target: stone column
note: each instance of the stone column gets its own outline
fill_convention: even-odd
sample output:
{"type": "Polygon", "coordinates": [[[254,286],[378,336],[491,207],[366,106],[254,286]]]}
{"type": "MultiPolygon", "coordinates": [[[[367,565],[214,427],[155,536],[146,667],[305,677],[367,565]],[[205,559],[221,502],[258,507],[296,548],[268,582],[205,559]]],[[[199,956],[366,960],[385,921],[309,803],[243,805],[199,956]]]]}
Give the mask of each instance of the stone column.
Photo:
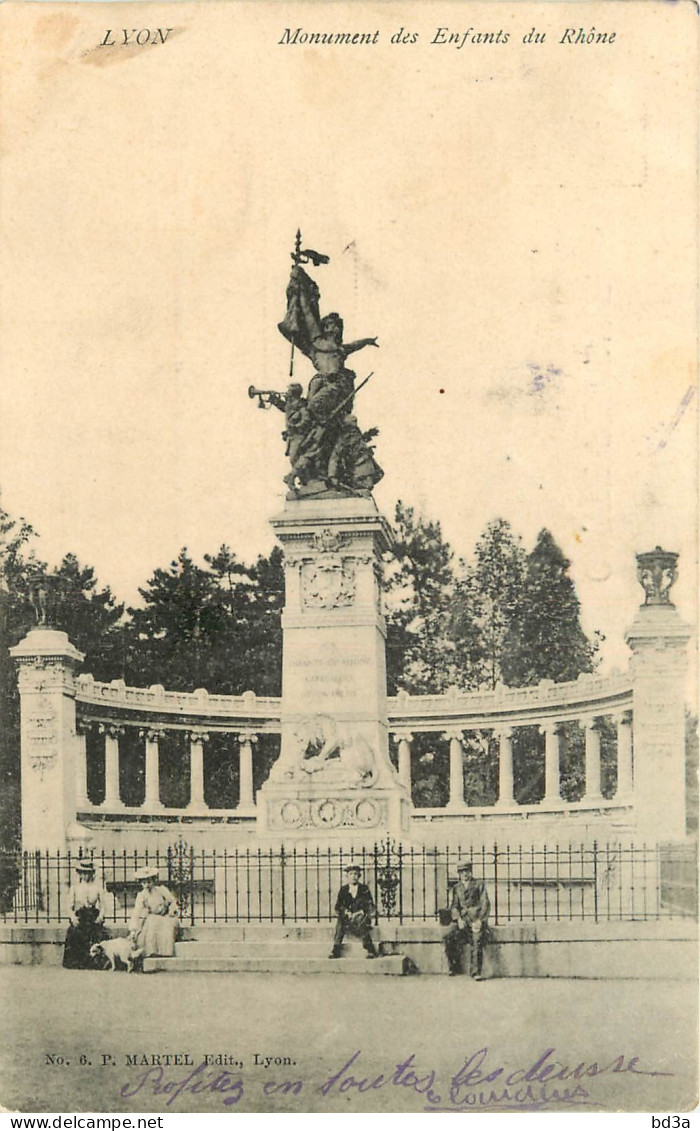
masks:
{"type": "Polygon", "coordinates": [[[88,795],[87,784],[87,734],[90,728],[89,722],[79,719],[76,724],[75,771],[75,807],[78,812],[91,807],[88,795]]]}
{"type": "MultiPolygon", "coordinates": [[[[256,797],[257,832],[264,837],[305,839],[330,836],[347,844],[369,844],[389,833],[406,838],[410,832],[411,803],[405,785],[411,775],[406,772],[402,783],[390,759],[385,643],[386,631],[379,588],[383,556],[392,543],[392,530],[370,498],[327,492],[313,484],[289,494],[283,511],[271,520],[284,551],[285,603],[283,615],[281,752],[256,797]],[[320,742],[328,751],[337,736],[341,749],[355,752],[342,758],[333,756],[309,774],[300,767],[300,758],[320,742]]],[[[246,725],[255,728],[254,714],[246,725]]]]}
{"type": "Polygon", "coordinates": [[[21,704],[21,766],[22,834],[23,848],[28,851],[36,849],[65,850],[67,829],[76,819],[76,758],[79,751],[76,737],[75,670],[84,657],[70,642],[66,633],[40,625],[9,651],[18,665],[18,679],[21,704]]]}
{"type": "Polygon", "coordinates": [[[407,791],[410,798],[412,785],[411,774],[411,746],[413,739],[413,734],[407,733],[401,733],[398,737],[398,776],[401,783],[407,791]]]}
{"type": "Polygon", "coordinates": [[[188,732],[190,747],[190,798],[188,809],[200,811],[206,808],[204,797],[204,769],[203,762],[204,744],[210,736],[205,732],[198,730],[188,732]]]}
{"type": "Polygon", "coordinates": [[[120,795],[119,768],[119,737],[123,732],[124,728],[116,724],[100,724],[99,731],[105,735],[105,797],[101,807],[106,810],[117,810],[123,808],[123,804],[120,795]]]}
{"type": "Polygon", "coordinates": [[[597,718],[584,719],[585,733],[585,790],[583,800],[587,802],[602,800],[601,784],[600,730],[597,718]]]}
{"type": "Polygon", "coordinates": [[[248,732],[241,732],[238,737],[239,745],[239,803],[236,811],[244,814],[248,813],[254,815],[256,811],[253,781],[253,747],[258,741],[258,735],[248,732]]]}
{"type": "Polygon", "coordinates": [[[462,731],[449,731],[443,735],[444,740],[449,740],[450,745],[449,750],[449,799],[447,809],[465,809],[464,788],[463,754],[462,731]]]}
{"type": "Polygon", "coordinates": [[[617,714],[614,718],[617,726],[617,787],[615,795],[615,799],[619,801],[631,801],[633,797],[633,770],[632,747],[632,713],[628,711],[617,714]]]}
{"type": "Polygon", "coordinates": [[[497,807],[512,807],[515,803],[514,795],[513,764],[513,746],[512,741],[513,727],[503,727],[494,734],[499,739],[499,793],[497,807]]]}
{"type": "Polygon", "coordinates": [[[645,591],[645,602],[638,610],[633,623],[626,633],[626,640],[632,651],[634,772],[634,817],[637,836],[649,842],[675,840],[685,837],[685,685],[687,674],[687,646],[691,633],[670,600],[670,590],[676,576],[677,554],[657,549],[637,556],[638,578],[645,591]]]}
{"type": "Polygon", "coordinates": [[[561,724],[557,722],[548,722],[540,727],[540,732],[545,734],[545,802],[561,803],[560,788],[560,754],[561,724]]]}
{"type": "Polygon", "coordinates": [[[145,787],[144,808],[150,811],[158,810],[163,808],[160,798],[159,779],[159,739],[163,732],[161,728],[149,728],[140,731],[140,736],[145,739],[145,787]]]}

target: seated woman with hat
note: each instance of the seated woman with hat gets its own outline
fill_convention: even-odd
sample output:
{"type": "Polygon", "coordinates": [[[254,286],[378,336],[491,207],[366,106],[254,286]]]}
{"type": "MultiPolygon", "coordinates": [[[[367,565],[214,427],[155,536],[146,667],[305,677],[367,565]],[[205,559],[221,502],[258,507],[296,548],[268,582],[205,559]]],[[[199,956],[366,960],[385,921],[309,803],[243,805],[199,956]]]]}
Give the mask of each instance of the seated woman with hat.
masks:
{"type": "Polygon", "coordinates": [[[177,904],[173,896],[165,886],[157,884],[158,870],[148,866],[137,871],[134,877],[142,883],[141,891],[137,895],[129,926],[135,948],[143,952],[144,957],[155,956],[170,957],[174,955],[175,941],[179,924],[177,904]]]}
{"type": "Polygon", "coordinates": [[[63,967],[70,969],[83,969],[96,968],[95,960],[90,956],[90,947],[108,937],[104,924],[105,912],[107,908],[107,894],[103,886],[95,878],[95,866],[91,860],[80,860],[75,866],[76,882],[68,889],[67,902],[70,921],[65,942],[63,958],[63,967]]]}

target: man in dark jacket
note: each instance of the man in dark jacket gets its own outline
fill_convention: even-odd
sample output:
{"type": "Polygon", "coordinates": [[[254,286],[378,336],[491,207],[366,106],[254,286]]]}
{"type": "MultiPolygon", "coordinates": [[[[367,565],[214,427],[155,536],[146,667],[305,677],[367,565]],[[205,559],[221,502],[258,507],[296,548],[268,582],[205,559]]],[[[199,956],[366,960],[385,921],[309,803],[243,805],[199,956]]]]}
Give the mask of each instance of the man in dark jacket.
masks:
{"type": "Polygon", "coordinates": [[[470,974],[476,980],[481,980],[482,961],[486,923],[490,908],[490,904],[483,881],[474,879],[471,864],[465,863],[457,867],[458,880],[453,889],[450,908],[453,924],[444,937],[445,952],[448,960],[450,976],[462,973],[462,958],[465,945],[470,944],[470,974]]]}
{"type": "Polygon", "coordinates": [[[348,882],[340,888],[335,906],[335,911],[337,916],[332,951],[329,957],[335,959],[342,957],[341,947],[344,936],[348,931],[360,937],[368,958],[377,958],[378,954],[370,933],[376,909],[369,887],[360,882],[361,871],[359,867],[351,865],[345,871],[348,882]]]}

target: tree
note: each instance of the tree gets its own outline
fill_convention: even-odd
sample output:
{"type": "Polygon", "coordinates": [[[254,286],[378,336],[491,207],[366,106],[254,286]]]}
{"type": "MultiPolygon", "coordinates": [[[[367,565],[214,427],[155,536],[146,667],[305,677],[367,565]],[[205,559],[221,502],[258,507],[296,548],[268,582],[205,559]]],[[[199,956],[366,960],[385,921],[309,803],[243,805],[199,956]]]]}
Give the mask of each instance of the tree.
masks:
{"type": "Polygon", "coordinates": [[[401,689],[413,694],[442,692],[457,680],[456,649],[449,633],[450,608],[455,585],[452,549],[443,538],[440,523],[429,521],[416,514],[415,510],[398,501],[395,514],[395,544],[386,561],[384,588],[387,619],[387,680],[390,695],[401,689]]]}
{"type": "Polygon", "coordinates": [[[505,683],[511,686],[532,685],[545,678],[560,682],[576,679],[579,674],[593,671],[600,640],[599,634],[590,642],[580,625],[580,605],[573,582],[568,572],[570,565],[549,530],[541,529],[532,552],[528,555],[521,596],[505,636],[501,666],[505,683]]]}
{"type": "Polygon", "coordinates": [[[525,573],[525,554],[520,539],[506,520],[499,518],[488,524],[475,546],[473,566],[463,566],[463,575],[457,587],[452,624],[453,635],[459,639],[470,638],[472,655],[478,658],[478,668],[475,662],[473,686],[487,686],[493,688],[503,679],[502,667],[505,641],[520,604],[525,573]]]}
{"type": "Polygon", "coordinates": [[[127,681],[141,684],[157,682],[177,691],[204,687],[215,693],[238,694],[250,689],[261,695],[281,694],[281,614],[284,588],[281,550],[275,548],[269,557],[260,556],[254,566],[243,565],[226,545],[215,554],[204,556],[205,566],[197,565],[184,548],[167,569],[156,569],[146,587],[140,590],[145,605],[129,610],[127,681]]]}

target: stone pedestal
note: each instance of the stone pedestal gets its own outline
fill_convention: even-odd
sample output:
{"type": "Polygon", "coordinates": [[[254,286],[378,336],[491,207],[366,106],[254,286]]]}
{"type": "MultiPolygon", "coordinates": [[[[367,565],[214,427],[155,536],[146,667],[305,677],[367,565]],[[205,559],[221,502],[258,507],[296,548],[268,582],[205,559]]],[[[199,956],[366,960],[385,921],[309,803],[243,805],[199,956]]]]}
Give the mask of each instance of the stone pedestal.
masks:
{"type": "Polygon", "coordinates": [[[17,663],[21,706],[22,843],[25,850],[64,850],[68,840],[75,835],[77,759],[83,748],[76,735],[75,688],[74,671],[84,657],[71,643],[64,632],[45,627],[38,627],[30,631],[26,637],[10,651],[17,663]]]}
{"type": "Polygon", "coordinates": [[[379,572],[382,552],[390,545],[390,529],[370,498],[326,498],[288,501],[283,513],[272,519],[272,525],[284,548],[286,597],[283,625],[282,741],[280,757],[258,795],[258,830],[265,835],[314,842],[338,835],[346,842],[353,839],[371,840],[389,833],[406,837],[409,827],[411,801],[389,758],[386,705],[385,628],[380,606],[379,572]]]}
{"type": "Polygon", "coordinates": [[[640,608],[625,638],[633,652],[633,764],[635,820],[639,839],[651,842],[682,839],[685,835],[685,729],[684,684],[687,670],[686,647],[691,633],[671,603],[650,604],[640,608]]]}

